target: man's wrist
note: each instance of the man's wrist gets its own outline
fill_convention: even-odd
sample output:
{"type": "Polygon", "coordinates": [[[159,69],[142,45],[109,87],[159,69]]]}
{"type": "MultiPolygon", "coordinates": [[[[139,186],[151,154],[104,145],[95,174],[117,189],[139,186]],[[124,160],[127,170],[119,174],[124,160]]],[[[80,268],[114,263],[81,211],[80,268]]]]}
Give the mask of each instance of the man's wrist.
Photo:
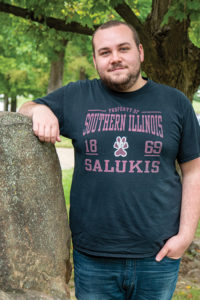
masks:
{"type": "Polygon", "coordinates": [[[180,230],[178,234],[177,235],[177,236],[186,248],[188,248],[192,242],[194,238],[194,233],[189,232],[185,230],[186,231],[180,230]]]}

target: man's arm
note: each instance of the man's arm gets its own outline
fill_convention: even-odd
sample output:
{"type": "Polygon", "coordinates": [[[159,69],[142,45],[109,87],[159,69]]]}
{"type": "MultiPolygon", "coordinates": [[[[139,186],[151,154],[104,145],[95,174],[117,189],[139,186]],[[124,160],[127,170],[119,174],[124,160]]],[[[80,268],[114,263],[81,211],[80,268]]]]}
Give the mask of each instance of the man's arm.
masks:
{"type": "Polygon", "coordinates": [[[27,116],[31,118],[33,122],[33,130],[36,136],[38,136],[41,141],[50,142],[54,144],[57,141],[61,142],[60,137],[60,133],[58,120],[54,113],[45,105],[39,104],[32,102],[26,102],[28,103],[23,104],[19,110],[19,114],[20,113],[27,116]]]}
{"type": "Polygon", "coordinates": [[[178,234],[170,238],[159,252],[156,257],[156,261],[160,261],[166,256],[176,259],[180,258],[191,243],[194,237],[195,232],[197,227],[200,216],[200,158],[198,158],[185,163],[180,165],[182,173],[182,200],[180,221],[180,225],[178,234]]]}

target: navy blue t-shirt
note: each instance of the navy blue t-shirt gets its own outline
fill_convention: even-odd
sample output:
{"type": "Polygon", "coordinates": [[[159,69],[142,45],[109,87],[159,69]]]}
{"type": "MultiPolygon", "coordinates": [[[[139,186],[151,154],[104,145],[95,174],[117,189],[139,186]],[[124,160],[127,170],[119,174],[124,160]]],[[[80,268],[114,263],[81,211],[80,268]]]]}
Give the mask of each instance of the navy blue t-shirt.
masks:
{"type": "Polygon", "coordinates": [[[180,164],[192,160],[200,156],[200,128],[190,102],[181,92],[173,88],[156,83],[150,80],[141,88],[133,92],[116,92],[109,89],[99,80],[95,79],[91,81],[87,80],[69,84],[46,96],[35,101],[47,105],[55,114],[59,121],[61,134],[72,139],[75,150],[75,165],[70,200],[70,223],[74,248],[80,251],[96,256],[140,258],[156,255],[167,239],[178,233],[179,225],[182,187],[179,176],[176,171],[175,164],[176,158],[180,164]]]}

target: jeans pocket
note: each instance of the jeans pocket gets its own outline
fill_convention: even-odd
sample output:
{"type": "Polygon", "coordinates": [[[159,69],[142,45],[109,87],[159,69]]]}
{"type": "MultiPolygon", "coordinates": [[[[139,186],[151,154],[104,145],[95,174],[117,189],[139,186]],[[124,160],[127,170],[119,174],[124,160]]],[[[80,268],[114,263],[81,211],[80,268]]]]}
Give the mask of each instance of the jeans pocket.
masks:
{"type": "Polygon", "coordinates": [[[179,258],[177,259],[166,256],[163,258],[170,261],[179,262],[180,262],[181,258],[179,258]]]}

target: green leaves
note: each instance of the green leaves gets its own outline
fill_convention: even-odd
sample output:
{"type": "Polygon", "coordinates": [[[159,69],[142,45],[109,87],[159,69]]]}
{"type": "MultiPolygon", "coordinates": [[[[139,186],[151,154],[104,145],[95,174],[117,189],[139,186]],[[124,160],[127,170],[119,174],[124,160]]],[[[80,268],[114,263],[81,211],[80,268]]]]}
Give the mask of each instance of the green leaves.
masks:
{"type": "MultiPolygon", "coordinates": [[[[0,85],[0,94],[4,89],[16,89],[17,93],[27,94],[28,89],[34,95],[44,93],[47,87],[49,70],[51,61],[55,60],[58,53],[66,47],[63,44],[63,40],[71,41],[67,46],[64,83],[79,79],[80,75],[80,67],[85,72],[87,77],[92,78],[97,75],[93,68],[91,44],[91,37],[80,35],[78,33],[91,34],[95,27],[109,20],[116,19],[123,20],[121,16],[126,19],[127,11],[134,11],[134,16],[130,12],[129,23],[133,17],[133,25],[136,24],[138,30],[141,34],[150,27],[147,36],[149,36],[149,31],[153,38],[159,31],[160,22],[155,25],[157,18],[155,12],[163,12],[163,7],[167,9],[168,0],[154,1],[155,7],[154,14],[151,15],[152,4],[152,0],[42,0],[8,0],[4,1],[0,0],[0,10],[2,2],[25,9],[24,19],[0,12],[0,76],[1,80],[0,85]],[[121,8],[117,13],[114,8],[117,6],[121,8]],[[23,77],[25,84],[18,84],[23,77]],[[34,22],[30,19],[34,17],[38,18],[34,22]],[[51,28],[44,24],[47,19],[48,23],[51,28]],[[86,26],[93,30],[85,31],[86,26]],[[120,7],[121,3],[127,4],[120,7]],[[31,13],[27,17],[27,11],[31,13]],[[41,23],[36,21],[45,20],[41,23]],[[150,19],[154,15],[155,19],[150,19]],[[137,23],[137,18],[141,21],[137,23]],[[153,32],[155,27],[157,31],[153,32]]],[[[167,13],[164,18],[162,25],[169,23],[167,31],[163,31],[166,35],[170,28],[170,22],[188,20],[190,20],[189,36],[192,42],[199,48],[200,24],[199,16],[200,12],[200,0],[172,0],[167,13]]],[[[165,36],[160,35],[159,38],[163,40],[165,36]]],[[[147,49],[149,44],[147,39],[147,49]]],[[[9,10],[5,11],[9,14],[9,10]]]]}
{"type": "Polygon", "coordinates": [[[196,20],[198,21],[193,21],[192,20],[191,25],[189,29],[189,36],[191,40],[194,45],[200,48],[200,20],[196,20]]]}
{"type": "Polygon", "coordinates": [[[12,16],[1,14],[2,18],[0,20],[0,75],[1,80],[0,85],[0,94],[7,94],[8,96],[27,95],[31,93],[34,95],[41,94],[41,90],[44,94],[46,90],[48,81],[48,76],[46,77],[45,73],[48,73],[49,63],[47,57],[42,53],[37,51],[38,48],[33,37],[27,21],[23,19],[19,19],[12,16]]]}
{"type": "Polygon", "coordinates": [[[71,42],[69,42],[66,51],[66,58],[65,56],[66,62],[65,66],[64,83],[66,84],[71,81],[75,81],[80,79],[80,73],[81,69],[85,70],[85,74],[87,78],[92,79],[98,76],[95,69],[94,68],[92,58],[92,54],[91,39],[90,37],[80,36],[75,36],[71,42]]]}
{"type": "Polygon", "coordinates": [[[168,21],[170,17],[171,17],[177,20],[182,21],[188,18],[192,21],[197,21],[199,20],[200,8],[200,1],[198,0],[174,0],[170,6],[170,7],[166,15],[165,16],[163,24],[166,24],[168,21]]]}

